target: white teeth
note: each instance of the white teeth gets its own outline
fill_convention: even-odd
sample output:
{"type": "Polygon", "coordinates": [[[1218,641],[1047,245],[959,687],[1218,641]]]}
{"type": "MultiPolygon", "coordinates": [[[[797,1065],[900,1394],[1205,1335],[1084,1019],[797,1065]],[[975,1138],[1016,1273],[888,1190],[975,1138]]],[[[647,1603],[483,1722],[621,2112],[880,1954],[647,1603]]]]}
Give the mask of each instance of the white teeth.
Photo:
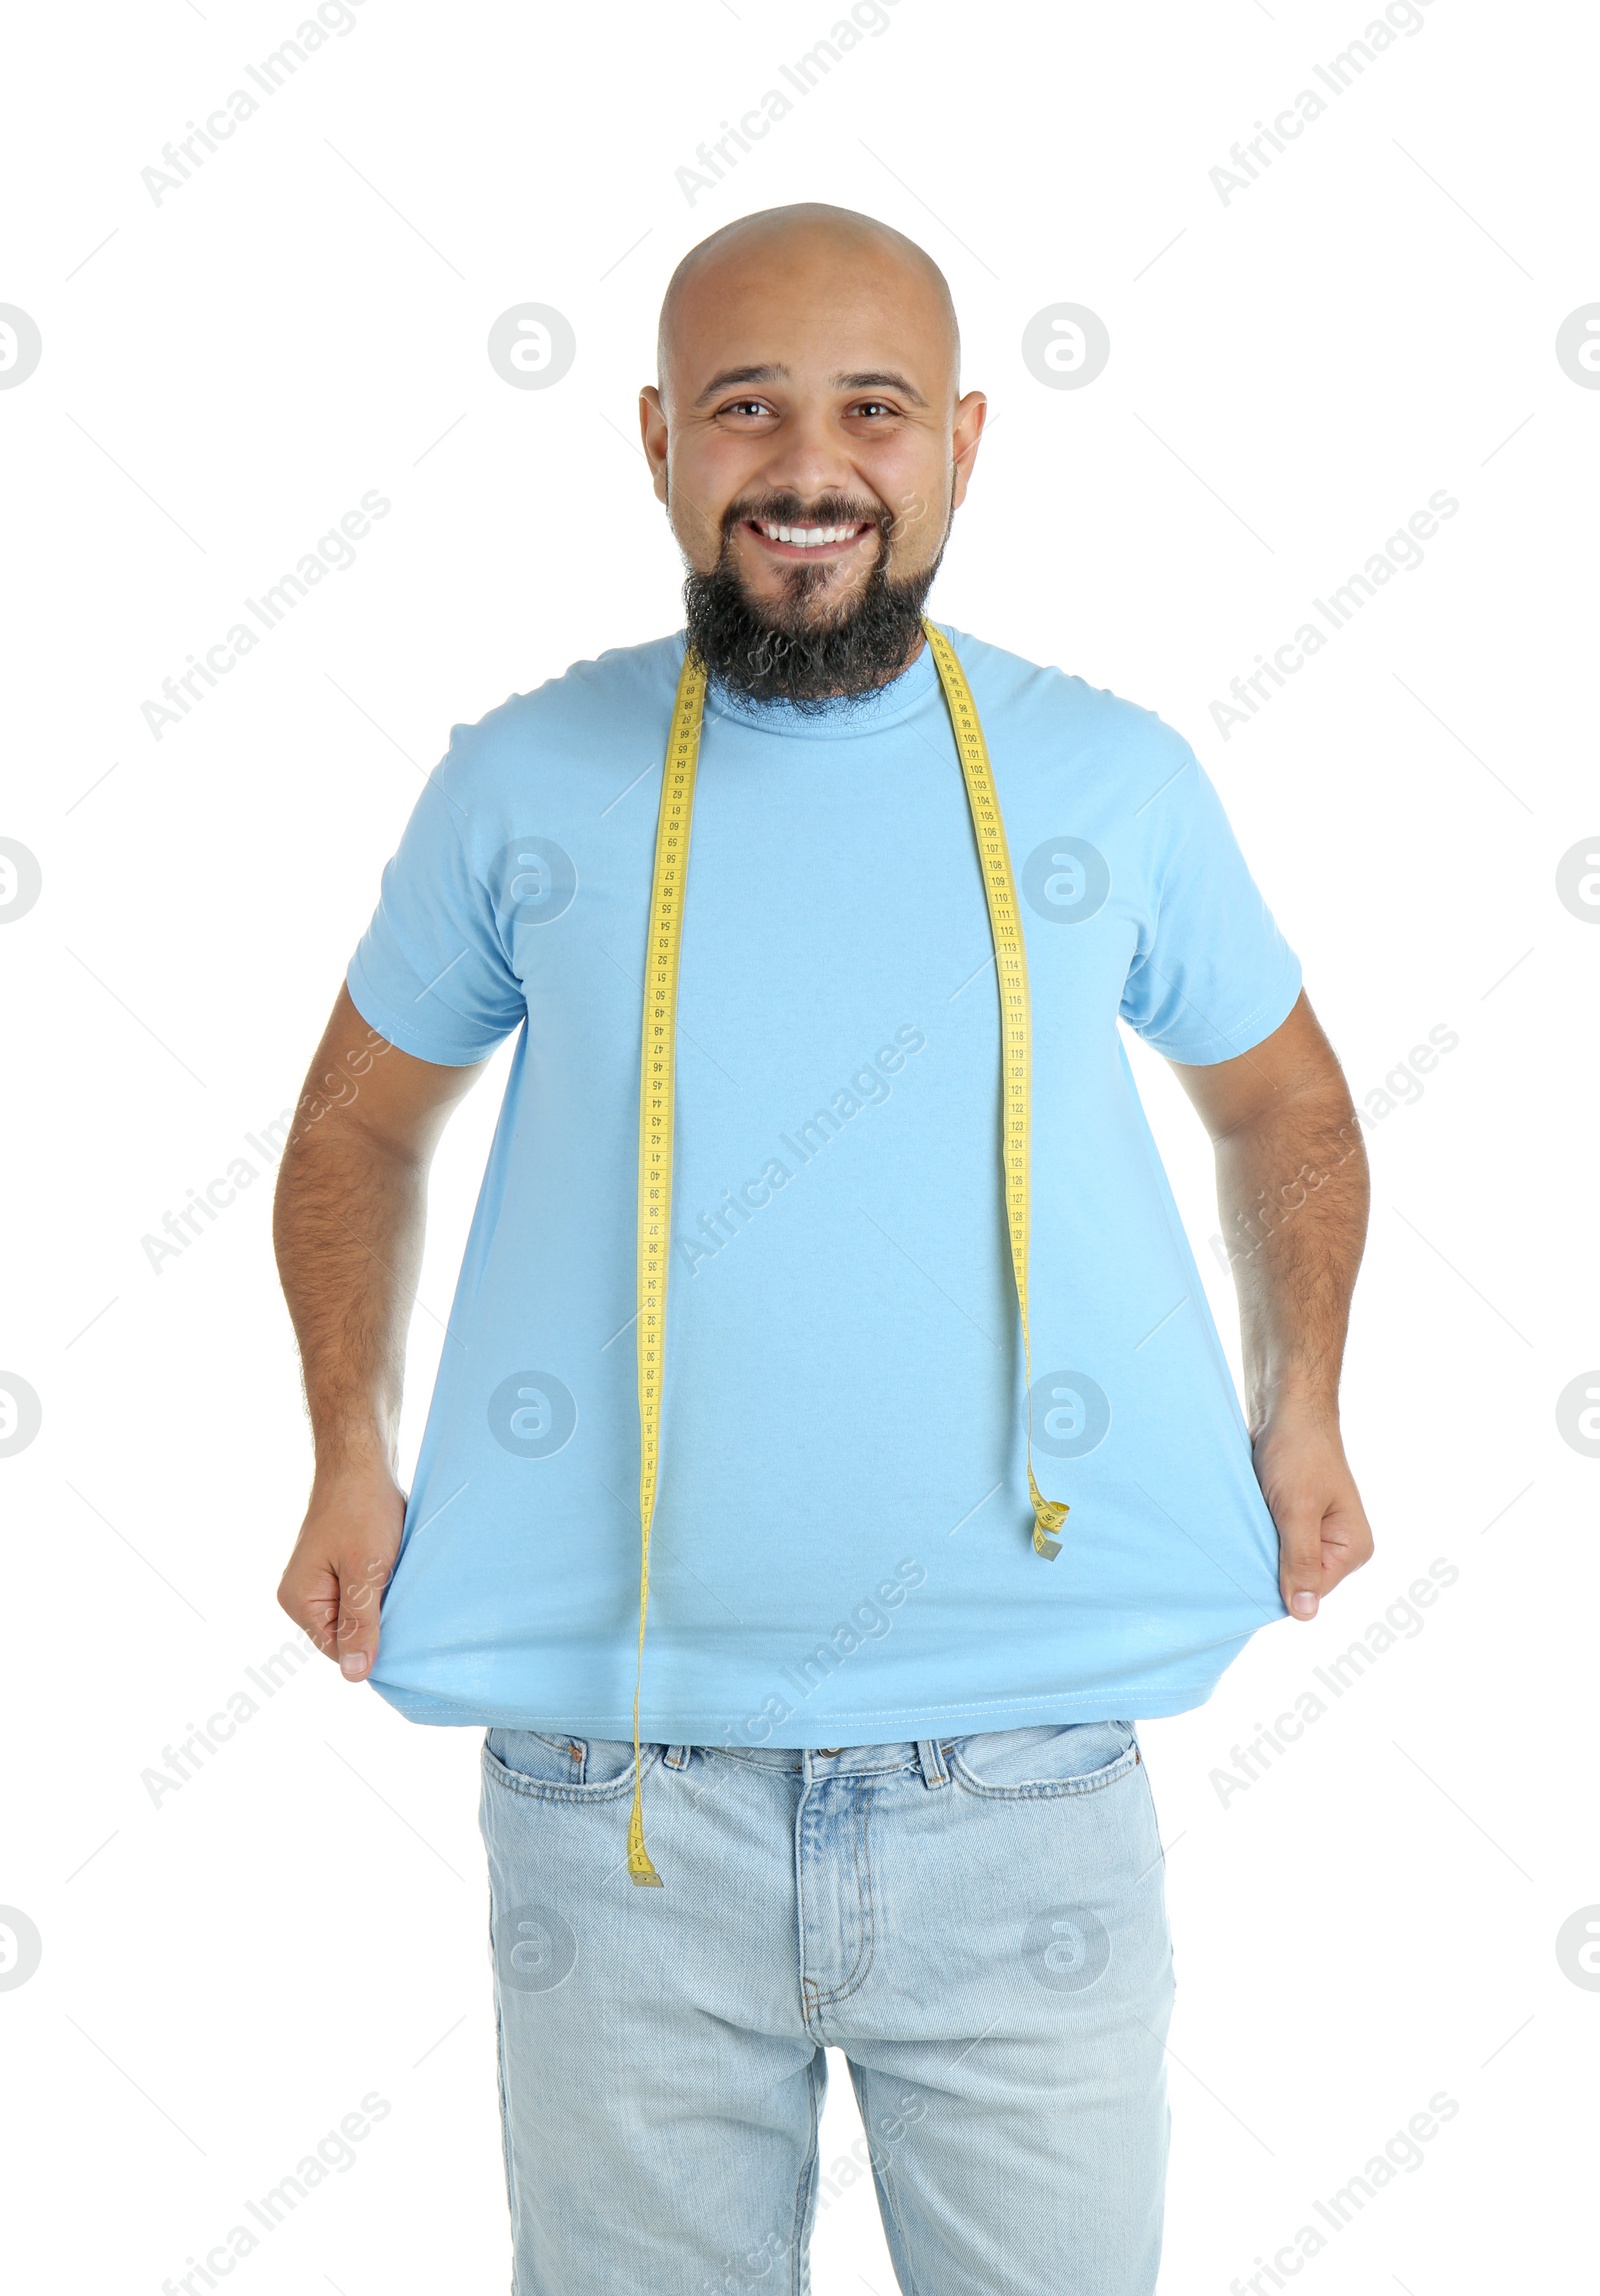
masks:
{"type": "Polygon", "coordinates": [[[856,530],[851,526],[829,527],[788,526],[763,522],[762,530],[767,539],[802,547],[813,547],[829,545],[849,539],[856,530]]]}

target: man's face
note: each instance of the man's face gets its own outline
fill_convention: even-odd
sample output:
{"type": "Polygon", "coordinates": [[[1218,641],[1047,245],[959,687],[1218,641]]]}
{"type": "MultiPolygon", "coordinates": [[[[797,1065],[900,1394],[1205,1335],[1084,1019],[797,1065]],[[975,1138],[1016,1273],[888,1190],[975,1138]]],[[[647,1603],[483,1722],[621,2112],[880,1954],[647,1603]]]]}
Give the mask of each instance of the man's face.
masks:
{"type": "Polygon", "coordinates": [[[718,630],[746,623],[752,644],[770,632],[781,660],[766,663],[766,690],[807,699],[820,675],[837,691],[861,690],[899,669],[916,641],[916,614],[943,547],[951,513],[964,495],[986,407],[981,393],[955,399],[954,350],[946,308],[926,274],[888,249],[799,232],[755,239],[708,259],[684,284],[671,315],[661,389],[641,394],[641,428],[656,487],[688,565],[691,621],[708,600],[718,630]]]}

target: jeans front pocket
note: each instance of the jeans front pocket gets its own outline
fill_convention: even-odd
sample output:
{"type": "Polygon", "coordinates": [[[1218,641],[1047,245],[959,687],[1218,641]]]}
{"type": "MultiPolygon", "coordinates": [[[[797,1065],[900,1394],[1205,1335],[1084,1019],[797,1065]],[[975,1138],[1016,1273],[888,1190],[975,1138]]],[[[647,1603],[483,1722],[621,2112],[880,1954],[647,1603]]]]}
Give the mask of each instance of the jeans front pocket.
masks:
{"type": "MultiPolygon", "coordinates": [[[[482,1753],[485,1778],[507,1790],[536,1798],[582,1803],[607,1801],[632,1792],[633,1750],[632,1740],[577,1739],[543,1732],[492,1728],[486,1734],[482,1753]]],[[[642,1768],[646,1773],[660,1756],[661,1747],[641,1746],[642,1768]]]]}
{"type": "Polygon", "coordinates": [[[956,1782],[971,1792],[994,1798],[1015,1799],[1090,1794],[1105,1788],[1133,1771],[1142,1761],[1132,1721],[1114,1720],[980,1733],[954,1741],[949,1750],[950,1769],[956,1782]]]}

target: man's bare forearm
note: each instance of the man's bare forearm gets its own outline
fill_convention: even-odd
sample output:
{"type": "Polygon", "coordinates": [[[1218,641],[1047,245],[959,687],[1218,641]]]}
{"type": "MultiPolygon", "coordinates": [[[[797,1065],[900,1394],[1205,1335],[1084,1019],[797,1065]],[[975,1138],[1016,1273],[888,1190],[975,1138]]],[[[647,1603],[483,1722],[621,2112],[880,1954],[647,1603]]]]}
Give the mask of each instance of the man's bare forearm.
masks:
{"type": "Polygon", "coordinates": [[[1239,1299],[1247,1419],[1256,1476],[1279,1535],[1279,1592],[1292,1617],[1314,1618],[1322,1598],[1374,1551],[1371,1530],[1344,1452],[1338,1419],[1338,1388],[1352,1292],[1362,1253],[1368,1213],[1368,1174],[1359,1124],[1339,1065],[1303,991],[1279,1028],[1245,1053],[1211,1066],[1174,1065],[1214,1144],[1220,1210],[1239,1299]]]}
{"type": "Polygon", "coordinates": [[[1359,1124],[1342,1080],[1324,1079],[1278,1101],[1216,1143],[1219,1207],[1239,1299],[1247,1418],[1252,1436],[1285,1404],[1336,1419],[1338,1387],[1351,1299],[1366,1236],[1370,1180],[1359,1124]]]}
{"type": "Polygon", "coordinates": [[[378,1142],[346,1110],[334,1109],[323,1120],[300,1126],[282,1162],[275,1203],[274,1240],[280,1277],[299,1346],[319,1475],[379,1461],[392,1471],[395,1460],[407,1327],[421,1264],[425,1227],[427,1162],[378,1142]]]}
{"type": "Polygon", "coordinates": [[[405,1504],[397,1482],[397,1446],[406,1335],[422,1259],[428,1170],[434,1146],[452,1108],[482,1067],[441,1067],[407,1055],[369,1026],[342,987],[307,1079],[279,1176],[274,1213],[276,1260],[299,1346],[316,1454],[315,1474],[306,1516],[279,1588],[279,1603],[353,1681],[366,1678],[377,1656],[382,1598],[401,1542],[405,1504]]]}

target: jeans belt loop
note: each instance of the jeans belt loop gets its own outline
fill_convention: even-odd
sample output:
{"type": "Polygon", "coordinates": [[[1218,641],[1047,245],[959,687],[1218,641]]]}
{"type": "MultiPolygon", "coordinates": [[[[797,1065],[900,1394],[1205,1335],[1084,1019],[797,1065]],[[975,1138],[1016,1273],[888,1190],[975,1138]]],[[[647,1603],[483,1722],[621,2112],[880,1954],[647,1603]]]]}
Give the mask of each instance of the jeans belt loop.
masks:
{"type": "Polygon", "coordinates": [[[937,1741],[926,1740],[917,1742],[917,1753],[925,1785],[931,1789],[949,1784],[949,1773],[944,1761],[941,1747],[937,1741]]]}

